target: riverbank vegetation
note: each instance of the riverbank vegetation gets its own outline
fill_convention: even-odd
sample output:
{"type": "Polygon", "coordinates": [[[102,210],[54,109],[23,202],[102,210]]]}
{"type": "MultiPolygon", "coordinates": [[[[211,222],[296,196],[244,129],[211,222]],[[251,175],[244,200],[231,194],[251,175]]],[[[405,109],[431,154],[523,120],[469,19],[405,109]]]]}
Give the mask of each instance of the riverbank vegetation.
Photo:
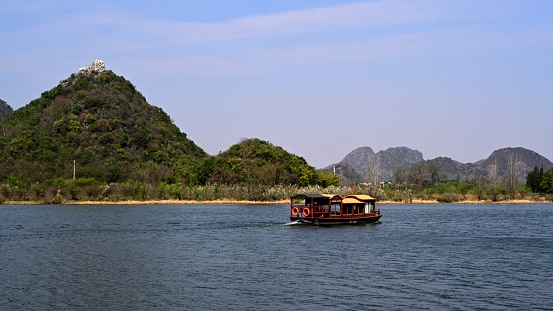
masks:
{"type": "Polygon", "coordinates": [[[279,199],[289,193],[288,188],[318,185],[324,187],[338,184],[338,178],[327,172],[318,171],[304,159],[268,142],[258,139],[244,139],[218,155],[210,156],[180,131],[167,114],[160,108],[150,105],[131,82],[107,69],[106,71],[74,74],[27,105],[10,114],[2,123],[2,134],[0,138],[0,201],[31,201],[49,203],[86,200],[101,201],[187,199],[212,200],[222,198],[263,201],[279,199]]]}
{"type": "Polygon", "coordinates": [[[301,186],[295,185],[230,184],[216,184],[208,183],[203,185],[163,182],[156,184],[148,184],[139,181],[107,184],[91,178],[57,179],[48,183],[23,183],[12,178],[0,187],[0,203],[18,202],[23,203],[57,204],[81,202],[110,202],[114,203],[129,202],[208,202],[283,202],[288,200],[290,196],[300,193],[330,193],[344,195],[355,193],[368,193],[376,197],[380,202],[397,203],[470,203],[553,202],[553,193],[549,191],[538,193],[532,191],[531,187],[526,184],[519,184],[513,197],[502,183],[492,184],[477,180],[462,181],[452,180],[437,183],[427,187],[415,184],[385,184],[374,187],[368,184],[318,185],[301,186]]]}

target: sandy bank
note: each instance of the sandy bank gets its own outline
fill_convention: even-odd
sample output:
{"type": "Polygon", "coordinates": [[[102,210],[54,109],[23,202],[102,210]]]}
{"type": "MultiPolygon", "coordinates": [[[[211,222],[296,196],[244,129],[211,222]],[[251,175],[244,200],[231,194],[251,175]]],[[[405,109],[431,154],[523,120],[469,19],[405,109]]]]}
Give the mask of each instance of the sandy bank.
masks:
{"type": "MultiPolygon", "coordinates": [[[[201,201],[189,200],[147,200],[143,201],[131,200],[126,201],[67,201],[62,204],[65,205],[179,205],[205,205],[209,204],[214,205],[229,204],[227,205],[236,204],[243,204],[248,205],[261,204],[265,205],[272,204],[282,204],[289,203],[289,200],[275,201],[265,202],[267,201],[250,201],[228,200],[201,201]]],[[[45,204],[41,202],[21,201],[5,201],[3,205],[24,205],[45,204]]]]}
{"type": "MultiPolygon", "coordinates": [[[[66,205],[229,205],[233,204],[256,205],[283,204],[289,204],[290,200],[270,201],[251,201],[229,200],[223,200],[206,201],[186,200],[153,200],[139,201],[135,200],[123,201],[67,201],[62,204],[66,205]]],[[[400,204],[410,204],[414,205],[421,204],[553,204],[553,202],[525,200],[510,200],[495,202],[490,201],[492,200],[470,201],[464,201],[449,203],[441,203],[436,200],[423,200],[413,199],[411,203],[391,201],[377,201],[377,204],[381,205],[400,204]]],[[[41,202],[21,201],[5,201],[3,205],[22,205],[45,204],[41,202]]]]}
{"type": "Polygon", "coordinates": [[[553,204],[553,202],[542,201],[524,200],[510,200],[500,201],[494,202],[490,200],[481,200],[477,201],[473,200],[468,200],[456,202],[448,203],[441,203],[436,200],[425,200],[413,199],[411,203],[400,202],[390,201],[378,201],[377,204],[414,204],[412,205],[419,204],[553,204]]]}

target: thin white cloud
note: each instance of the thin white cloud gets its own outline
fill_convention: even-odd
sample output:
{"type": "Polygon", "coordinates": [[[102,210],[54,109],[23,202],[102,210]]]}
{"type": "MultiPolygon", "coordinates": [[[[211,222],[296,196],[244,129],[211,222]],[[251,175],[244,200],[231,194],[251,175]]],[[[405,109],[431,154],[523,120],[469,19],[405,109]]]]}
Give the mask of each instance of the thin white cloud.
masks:
{"type": "Polygon", "coordinates": [[[426,23],[446,20],[450,18],[458,19],[460,16],[454,16],[448,11],[452,8],[445,5],[430,5],[425,1],[380,1],[376,2],[346,4],[332,7],[303,10],[240,18],[220,23],[183,23],[158,20],[140,21],[126,20],[126,26],[134,31],[144,30],[144,34],[175,44],[179,44],[272,36],[325,31],[332,31],[355,28],[371,28],[398,25],[426,23]]]}
{"type": "MultiPolygon", "coordinates": [[[[8,45],[14,47],[12,57],[20,58],[20,50],[32,51],[40,48],[43,55],[77,54],[112,55],[132,54],[133,62],[155,63],[151,70],[162,68],[168,72],[178,71],[192,73],[247,73],[270,70],[276,66],[362,60],[409,54],[453,50],[465,46],[475,46],[474,42],[483,38],[490,42],[480,42],[480,45],[493,46],[497,40],[516,42],[510,38],[503,38],[495,33],[485,36],[477,33],[479,25],[464,26],[462,22],[466,20],[490,20],[497,14],[502,14],[511,9],[507,5],[500,9],[480,4],[469,4],[450,1],[395,0],[391,1],[361,2],[336,6],[245,17],[217,23],[192,23],[146,18],[119,12],[65,15],[35,27],[0,35],[8,45]],[[344,39],[340,34],[348,34],[351,30],[372,34],[361,38],[344,39]],[[447,27],[425,27],[417,32],[413,29],[420,25],[425,26],[451,22],[447,27]],[[274,40],[279,44],[266,46],[253,40],[274,40]],[[328,34],[328,40],[320,37],[312,40],[311,34],[328,34]],[[294,35],[303,36],[309,40],[287,40],[294,35]],[[392,31],[379,31],[394,26],[392,31]],[[213,46],[217,46],[203,50],[203,46],[213,46]]],[[[524,35],[519,33],[514,39],[525,40],[524,35]]],[[[10,56],[9,50],[3,54],[10,56]]]]}
{"type": "Polygon", "coordinates": [[[189,23],[145,18],[141,16],[132,16],[121,14],[76,14],[70,17],[62,16],[32,29],[28,29],[16,35],[42,36],[48,33],[53,35],[74,34],[77,42],[84,40],[98,40],[105,36],[119,39],[126,44],[140,40],[151,45],[161,44],[174,45],[237,39],[273,36],[356,28],[373,28],[394,25],[421,24],[460,18],[455,2],[440,2],[431,4],[427,1],[407,1],[397,0],[393,1],[364,2],[340,5],[331,7],[301,10],[240,18],[218,23],[189,23]],[[76,34],[82,34],[80,39],[76,34]]]}

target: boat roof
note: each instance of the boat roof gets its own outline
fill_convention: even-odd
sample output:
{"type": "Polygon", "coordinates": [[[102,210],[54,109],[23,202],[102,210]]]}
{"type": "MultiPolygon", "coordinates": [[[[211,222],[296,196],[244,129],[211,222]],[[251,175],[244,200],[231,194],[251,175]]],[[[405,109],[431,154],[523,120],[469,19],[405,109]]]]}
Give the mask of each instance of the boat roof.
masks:
{"type": "Polygon", "coordinates": [[[294,196],[290,197],[293,199],[304,199],[309,198],[314,199],[318,198],[323,199],[327,199],[328,197],[324,195],[320,194],[313,193],[311,194],[298,194],[294,196]]]}
{"type": "Polygon", "coordinates": [[[360,195],[348,195],[344,197],[347,198],[356,198],[357,200],[364,201],[375,200],[375,198],[371,197],[371,196],[363,194],[358,194],[360,195]]]}
{"type": "Polygon", "coordinates": [[[343,203],[349,204],[356,203],[363,203],[367,201],[375,200],[376,199],[368,195],[363,194],[349,195],[342,197],[336,194],[329,194],[307,193],[302,193],[291,197],[291,199],[331,199],[337,197],[341,199],[343,203]]]}
{"type": "Polygon", "coordinates": [[[331,200],[335,200],[337,199],[342,200],[342,197],[336,194],[321,194],[324,196],[328,199],[331,200]]]}
{"type": "Polygon", "coordinates": [[[364,201],[359,200],[354,197],[347,197],[342,200],[343,205],[344,204],[351,204],[360,203],[364,203],[364,201]]]}

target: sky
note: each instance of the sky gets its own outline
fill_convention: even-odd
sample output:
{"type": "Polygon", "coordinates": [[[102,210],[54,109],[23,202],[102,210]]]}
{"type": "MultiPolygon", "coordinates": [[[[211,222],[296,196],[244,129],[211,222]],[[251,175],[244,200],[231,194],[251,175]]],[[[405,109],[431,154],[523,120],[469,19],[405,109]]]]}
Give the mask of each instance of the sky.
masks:
{"type": "Polygon", "coordinates": [[[45,0],[9,1],[0,0],[0,97],[15,109],[22,107],[96,59],[104,60],[107,68],[131,81],[151,104],[162,108],[188,137],[212,156],[247,138],[260,138],[306,159],[310,165],[320,168],[341,161],[348,152],[367,145],[376,151],[403,146],[422,152],[425,160],[443,156],[465,163],[486,159],[495,150],[507,147],[522,147],[535,151],[553,161],[553,1],[547,0],[407,0],[367,1],[299,0],[260,1],[256,0],[79,1],[45,0]]]}

